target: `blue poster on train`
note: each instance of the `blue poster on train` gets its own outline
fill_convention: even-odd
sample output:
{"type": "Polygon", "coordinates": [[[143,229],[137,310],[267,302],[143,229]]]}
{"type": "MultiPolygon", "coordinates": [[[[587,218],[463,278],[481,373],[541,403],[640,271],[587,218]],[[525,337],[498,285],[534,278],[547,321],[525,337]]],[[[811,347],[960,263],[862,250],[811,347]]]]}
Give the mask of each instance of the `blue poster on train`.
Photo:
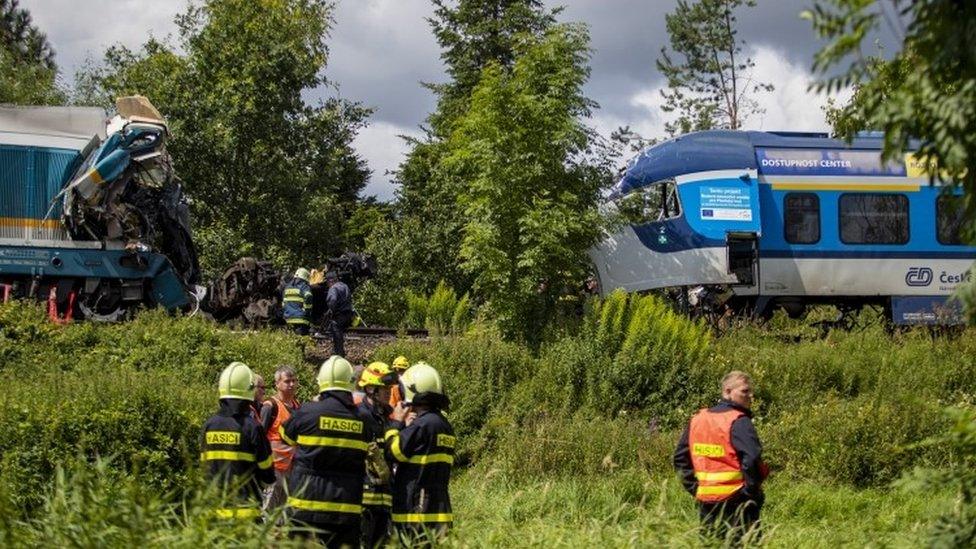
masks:
{"type": "Polygon", "coordinates": [[[798,176],[862,176],[903,177],[907,175],[904,163],[882,163],[880,151],[876,150],[820,149],[781,149],[756,147],[757,164],[760,174],[767,175],[798,176]]]}

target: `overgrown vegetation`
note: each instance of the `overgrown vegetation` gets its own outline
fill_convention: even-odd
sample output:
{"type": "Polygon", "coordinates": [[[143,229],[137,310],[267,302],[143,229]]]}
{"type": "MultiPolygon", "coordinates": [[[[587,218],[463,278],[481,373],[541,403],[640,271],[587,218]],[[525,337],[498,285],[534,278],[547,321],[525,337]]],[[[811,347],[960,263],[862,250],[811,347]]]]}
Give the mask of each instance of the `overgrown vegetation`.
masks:
{"type": "MultiPolygon", "coordinates": [[[[976,344],[972,334],[935,338],[922,331],[889,335],[877,324],[858,332],[830,332],[825,339],[804,336],[800,325],[779,317],[768,327],[743,326],[714,339],[705,327],[675,314],[656,297],[614,294],[602,303],[591,303],[579,328],[534,350],[503,340],[489,325],[471,324],[463,335],[442,335],[425,342],[400,342],[376,351],[374,359],[390,360],[397,354],[431,362],[442,372],[453,405],[449,415],[461,442],[454,499],[459,519],[453,543],[461,546],[626,544],[649,539],[672,545],[696,544],[694,505],[674,478],[669,458],[679,431],[692,411],[716,400],[720,375],[734,367],[753,372],[757,387],[757,424],[772,468],[766,538],[771,545],[861,544],[872,540],[911,545],[927,540],[967,540],[967,518],[972,516],[972,404],[976,397],[976,344]],[[942,414],[946,406],[967,411],[952,419],[942,414]],[[943,432],[952,442],[923,442],[943,432]]],[[[201,319],[180,319],[149,310],[127,325],[50,325],[34,306],[9,304],[0,307],[0,424],[0,508],[0,541],[16,546],[47,539],[66,539],[70,532],[103,545],[220,543],[237,538],[259,547],[271,534],[257,526],[215,527],[204,512],[214,499],[201,486],[195,456],[199,426],[215,407],[214,380],[226,363],[242,358],[268,377],[278,363],[301,364],[304,399],[310,396],[314,370],[303,362],[302,338],[285,333],[234,334],[201,319]],[[139,517],[160,515],[154,526],[139,517]]]]}

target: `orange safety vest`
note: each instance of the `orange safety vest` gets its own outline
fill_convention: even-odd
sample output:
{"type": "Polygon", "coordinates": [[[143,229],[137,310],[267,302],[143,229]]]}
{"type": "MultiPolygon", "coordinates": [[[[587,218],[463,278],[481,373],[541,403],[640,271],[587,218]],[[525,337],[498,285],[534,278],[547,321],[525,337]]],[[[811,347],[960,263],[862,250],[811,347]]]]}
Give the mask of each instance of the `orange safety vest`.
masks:
{"type": "MultiPolygon", "coordinates": [[[[276,406],[277,412],[274,421],[267,432],[267,436],[271,446],[276,471],[284,473],[290,470],[292,459],[294,455],[294,448],[282,440],[279,429],[281,425],[291,417],[292,410],[276,397],[273,397],[266,402],[276,406]]],[[[295,401],[295,407],[297,408],[299,402],[295,401]]]]}
{"type": "Polygon", "coordinates": [[[726,501],[744,486],[744,479],[739,458],[731,443],[731,423],[746,414],[735,409],[716,413],[702,408],[691,420],[689,430],[689,446],[693,466],[698,484],[695,496],[698,501],[709,503],[726,501]]]}
{"type": "MultiPolygon", "coordinates": [[[[389,402],[391,409],[395,409],[398,403],[402,400],[402,396],[400,393],[400,389],[399,385],[394,385],[391,389],[390,397],[389,402]]],[[[392,420],[392,411],[390,417],[392,420]]]]}

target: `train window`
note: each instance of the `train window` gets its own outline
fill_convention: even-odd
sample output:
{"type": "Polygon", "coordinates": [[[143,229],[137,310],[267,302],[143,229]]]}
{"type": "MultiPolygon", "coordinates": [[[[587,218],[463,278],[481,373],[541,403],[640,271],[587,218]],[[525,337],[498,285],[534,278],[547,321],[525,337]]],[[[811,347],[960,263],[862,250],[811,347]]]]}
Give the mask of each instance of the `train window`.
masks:
{"type": "Polygon", "coordinates": [[[846,244],[906,244],[909,240],[909,202],[907,196],[900,194],[842,194],[839,201],[840,233],[841,241],[846,244]]]}
{"type": "Polygon", "coordinates": [[[964,221],[964,209],[961,197],[949,195],[941,195],[937,198],[936,205],[936,219],[937,231],[936,231],[938,242],[944,245],[960,245],[964,244],[962,237],[962,228],[964,221]]]}
{"type": "Polygon", "coordinates": [[[638,189],[620,199],[617,205],[620,212],[629,224],[641,225],[656,221],[673,218],[680,216],[681,210],[676,183],[672,180],[664,180],[638,189]]]}
{"type": "Polygon", "coordinates": [[[787,193],[784,199],[784,216],[785,238],[788,243],[797,244],[813,244],[820,241],[820,208],[818,195],[811,193],[787,193]]]}

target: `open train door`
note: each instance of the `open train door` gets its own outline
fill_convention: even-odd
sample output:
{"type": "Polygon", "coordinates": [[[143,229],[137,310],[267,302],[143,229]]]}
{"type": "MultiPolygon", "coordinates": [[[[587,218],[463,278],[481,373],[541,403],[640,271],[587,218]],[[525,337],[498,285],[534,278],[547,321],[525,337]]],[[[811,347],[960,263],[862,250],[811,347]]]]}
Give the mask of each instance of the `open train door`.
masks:
{"type": "Polygon", "coordinates": [[[698,196],[699,200],[698,207],[701,224],[714,230],[720,228],[725,240],[727,273],[736,285],[753,286],[758,282],[759,239],[761,235],[761,225],[759,191],[759,183],[755,169],[724,173],[722,177],[711,178],[700,183],[698,196]]]}

